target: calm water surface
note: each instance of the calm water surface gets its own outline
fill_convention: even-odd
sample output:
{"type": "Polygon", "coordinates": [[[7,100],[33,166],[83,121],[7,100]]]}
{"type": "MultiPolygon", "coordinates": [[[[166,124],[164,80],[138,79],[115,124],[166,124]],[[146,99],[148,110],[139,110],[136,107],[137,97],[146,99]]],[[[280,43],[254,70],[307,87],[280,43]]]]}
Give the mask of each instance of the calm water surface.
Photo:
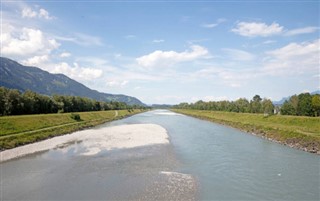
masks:
{"type": "Polygon", "coordinates": [[[203,200],[320,200],[320,157],[316,155],[286,147],[234,129],[163,110],[157,110],[136,115],[126,119],[105,124],[99,127],[127,124],[146,123],[158,124],[166,128],[170,137],[171,146],[158,146],[127,150],[118,150],[99,154],[95,156],[78,156],[76,150],[81,149],[81,142],[76,142],[62,149],[56,149],[10,161],[1,164],[1,195],[3,200],[23,200],[27,199],[46,200],[60,200],[139,199],[143,200],[162,199],[179,199],[183,200],[187,198],[203,200]],[[180,176],[168,179],[158,175],[161,171],[177,172],[192,176],[192,180],[180,176]],[[180,196],[160,197],[173,188],[180,196]],[[198,189],[189,189],[183,184],[196,181],[198,189]]]}

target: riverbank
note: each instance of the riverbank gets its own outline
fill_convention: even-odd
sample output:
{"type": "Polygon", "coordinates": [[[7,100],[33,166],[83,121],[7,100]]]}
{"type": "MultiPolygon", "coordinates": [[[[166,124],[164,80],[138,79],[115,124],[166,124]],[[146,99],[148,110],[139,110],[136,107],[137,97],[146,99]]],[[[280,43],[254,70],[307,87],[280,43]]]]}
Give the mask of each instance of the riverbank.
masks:
{"type": "Polygon", "coordinates": [[[230,112],[222,112],[214,111],[196,110],[172,109],[172,111],[183,114],[229,126],[236,128],[251,134],[256,135],[281,144],[294,148],[313,153],[320,154],[320,118],[309,117],[287,116],[271,115],[273,116],[265,116],[262,114],[234,113],[230,112]]]}
{"type": "Polygon", "coordinates": [[[75,114],[69,113],[52,114],[32,115],[8,116],[0,117],[0,151],[13,148],[24,145],[40,141],[57,136],[58,136],[85,129],[91,127],[107,122],[120,119],[126,117],[139,113],[143,112],[145,110],[117,110],[112,110],[110,111],[80,112],[75,113],[79,115],[80,119],[74,118],[75,114]]]}

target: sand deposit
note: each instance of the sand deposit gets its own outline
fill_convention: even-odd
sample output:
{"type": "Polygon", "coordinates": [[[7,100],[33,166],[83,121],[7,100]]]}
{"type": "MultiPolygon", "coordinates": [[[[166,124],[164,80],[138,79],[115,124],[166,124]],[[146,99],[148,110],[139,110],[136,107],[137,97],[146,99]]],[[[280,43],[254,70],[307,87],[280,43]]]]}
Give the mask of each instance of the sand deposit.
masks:
{"type": "Polygon", "coordinates": [[[91,129],[75,132],[71,134],[66,135],[53,138],[39,142],[8,150],[0,152],[1,156],[1,162],[18,157],[59,147],[66,145],[73,142],[77,142],[81,141],[83,149],[80,154],[83,155],[94,155],[99,153],[102,151],[106,151],[114,149],[135,148],[135,147],[146,146],[156,144],[168,144],[169,142],[168,136],[166,130],[162,127],[158,125],[154,124],[133,124],[129,125],[122,125],[110,127],[106,127],[97,129],[91,129]]]}

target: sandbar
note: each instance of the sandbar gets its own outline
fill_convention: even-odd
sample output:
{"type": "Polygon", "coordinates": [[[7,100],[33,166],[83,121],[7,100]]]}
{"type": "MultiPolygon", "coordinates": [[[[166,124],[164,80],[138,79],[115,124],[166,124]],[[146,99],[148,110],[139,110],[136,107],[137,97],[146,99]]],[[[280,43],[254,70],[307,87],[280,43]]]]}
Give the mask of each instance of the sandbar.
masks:
{"type": "Polygon", "coordinates": [[[0,152],[0,162],[23,156],[64,146],[72,142],[81,142],[83,149],[78,155],[94,155],[99,153],[102,151],[106,151],[116,149],[123,149],[154,145],[169,144],[169,139],[166,129],[156,124],[129,124],[127,125],[121,125],[108,127],[88,129],[61,136],[56,137],[39,142],[7,150],[0,152]]]}

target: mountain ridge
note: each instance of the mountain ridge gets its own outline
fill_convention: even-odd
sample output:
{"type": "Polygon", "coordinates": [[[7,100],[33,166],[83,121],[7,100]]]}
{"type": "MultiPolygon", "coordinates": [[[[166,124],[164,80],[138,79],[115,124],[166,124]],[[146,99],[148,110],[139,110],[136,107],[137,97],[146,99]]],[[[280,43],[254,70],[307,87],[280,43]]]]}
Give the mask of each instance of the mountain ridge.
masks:
{"type": "Polygon", "coordinates": [[[29,66],[25,66],[11,59],[3,57],[0,57],[0,85],[8,88],[17,89],[21,91],[31,90],[38,93],[47,95],[51,96],[55,94],[63,95],[78,96],[91,98],[100,101],[115,101],[124,102],[130,105],[139,105],[146,106],[140,100],[134,97],[120,94],[111,94],[100,92],[96,90],[91,89],[87,87],[83,84],[74,80],[63,74],[53,74],[43,70],[37,67],[29,66]]]}
{"type": "MultiPolygon", "coordinates": [[[[290,96],[286,96],[288,97],[283,97],[282,99],[277,101],[273,101],[273,104],[276,105],[281,105],[286,101],[287,101],[292,97],[290,96]]],[[[317,91],[309,92],[311,95],[320,94],[320,90],[315,90],[317,91]]]]}

